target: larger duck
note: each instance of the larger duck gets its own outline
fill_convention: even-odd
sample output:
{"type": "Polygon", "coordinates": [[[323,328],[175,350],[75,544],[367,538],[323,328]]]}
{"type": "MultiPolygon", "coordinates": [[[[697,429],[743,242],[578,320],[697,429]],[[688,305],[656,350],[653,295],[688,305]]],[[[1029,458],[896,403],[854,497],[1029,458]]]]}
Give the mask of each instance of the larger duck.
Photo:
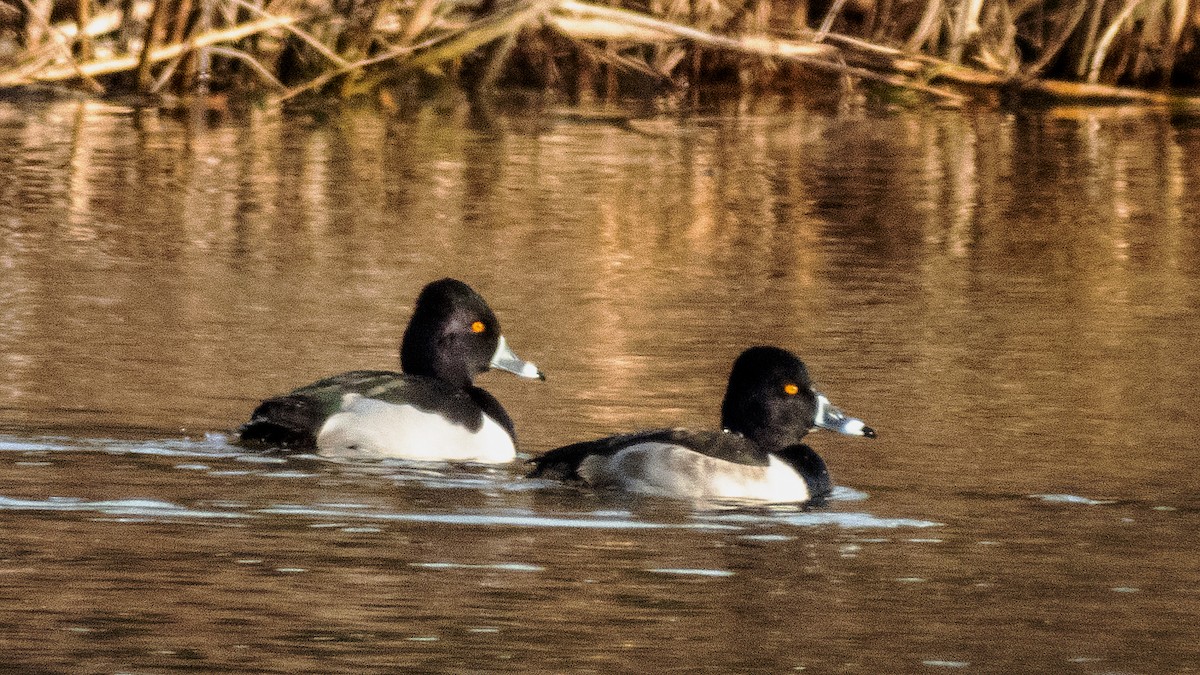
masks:
{"type": "Polygon", "coordinates": [[[508,346],[495,315],[482,297],[464,282],[447,278],[427,284],[419,295],[400,347],[401,372],[372,370],[353,371],[331,376],[262,402],[239,432],[242,441],[253,445],[316,452],[322,455],[504,463],[515,458],[515,434],[512,419],[493,395],[474,385],[474,377],[492,368],[508,371],[524,378],[545,379],[538,367],[519,358],[508,346]]]}
{"type": "Polygon", "coordinates": [[[802,441],[811,429],[823,428],[854,436],[875,437],[875,431],[858,419],[846,415],[814,388],[804,363],[792,353],[776,347],[761,346],[747,349],[734,361],[721,411],[722,431],[697,431],[685,429],[662,429],[636,432],[576,443],[550,451],[530,461],[536,464],[529,476],[582,482],[593,487],[680,498],[750,500],[770,502],[807,502],[824,498],[833,488],[824,460],[802,441]]]}

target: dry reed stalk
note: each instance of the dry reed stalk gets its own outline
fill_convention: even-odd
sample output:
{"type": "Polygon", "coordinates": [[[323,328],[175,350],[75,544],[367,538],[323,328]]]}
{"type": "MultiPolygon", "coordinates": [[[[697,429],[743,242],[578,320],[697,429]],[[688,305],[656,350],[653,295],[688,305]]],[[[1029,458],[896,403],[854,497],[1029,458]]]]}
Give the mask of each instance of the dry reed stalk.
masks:
{"type": "MultiPolygon", "coordinates": [[[[123,14],[118,10],[110,10],[94,14],[82,32],[90,37],[99,37],[115,31],[119,29],[124,18],[123,14]]],[[[53,24],[53,33],[68,41],[76,39],[80,32],[80,28],[74,20],[53,24]]],[[[150,2],[139,2],[131,6],[130,18],[143,20],[148,17],[152,6],[150,2]]]]}
{"type": "Polygon", "coordinates": [[[1094,84],[1098,82],[1101,68],[1113,41],[1125,23],[1142,4],[1146,0],[1131,0],[1111,23],[1097,42],[1086,77],[1088,84],[1094,84]]]}
{"type": "Polygon", "coordinates": [[[271,100],[276,104],[281,103],[308,91],[319,88],[338,77],[363,70],[371,66],[390,61],[399,61],[396,65],[396,71],[407,71],[423,69],[461,56],[504,35],[515,32],[542,15],[552,6],[555,0],[523,0],[505,9],[487,16],[453,33],[435,38],[414,46],[396,46],[380,54],[351,63],[346,66],[323,74],[303,84],[289,89],[283,94],[271,100]]]}
{"type": "MultiPolygon", "coordinates": [[[[289,24],[282,26],[288,31],[303,41],[340,68],[345,68],[351,64],[341,57],[314,36],[295,25],[289,24]]],[[[263,18],[273,18],[272,14],[259,7],[244,0],[227,0],[263,18]]]]}
{"type": "Polygon", "coordinates": [[[961,63],[966,45],[971,41],[981,32],[980,17],[983,7],[983,0],[965,0],[959,4],[958,11],[952,24],[953,31],[950,36],[950,44],[947,59],[953,63],[961,63]]]}
{"type": "Polygon", "coordinates": [[[827,41],[837,44],[851,62],[870,62],[875,69],[887,68],[912,77],[926,77],[932,80],[974,87],[983,87],[991,90],[1009,88],[1019,93],[1036,94],[1060,101],[1128,102],[1161,105],[1167,104],[1200,108],[1200,98],[1179,96],[1109,85],[1009,77],[977,70],[928,56],[908,54],[899,50],[877,45],[846,36],[831,34],[827,41]]]}
{"type": "Polygon", "coordinates": [[[162,38],[165,29],[166,13],[166,6],[172,0],[154,0],[151,13],[143,32],[142,45],[135,70],[138,89],[143,92],[149,92],[153,84],[151,78],[150,67],[152,63],[149,58],[159,40],[162,38]]]}
{"type": "Polygon", "coordinates": [[[537,20],[556,4],[558,0],[522,0],[500,11],[495,12],[470,24],[461,30],[433,41],[426,47],[412,50],[410,56],[396,65],[406,70],[418,70],[463,56],[507,34],[514,33],[533,21],[537,20]]]}
{"type": "MultiPolygon", "coordinates": [[[[212,62],[211,52],[205,44],[195,48],[186,62],[188,66],[184,72],[180,86],[182,90],[194,92],[197,96],[203,96],[208,93],[212,62]]],[[[205,34],[212,31],[217,0],[199,0],[199,10],[194,31],[199,34],[205,34]]],[[[236,24],[236,10],[231,6],[227,6],[234,16],[229,16],[227,11],[226,24],[236,24]]]]}
{"type": "MultiPolygon", "coordinates": [[[[188,50],[242,39],[249,36],[285,26],[295,21],[294,17],[276,16],[271,18],[235,25],[228,28],[202,33],[187,42],[160,47],[149,53],[147,59],[153,63],[169,60],[188,50]]],[[[70,80],[78,77],[91,78],[96,76],[131,71],[137,68],[140,56],[127,55],[119,57],[75,64],[71,66],[60,66],[52,67],[14,81],[0,74],[0,86],[13,86],[70,80]]]]}
{"type": "Polygon", "coordinates": [[[828,45],[782,40],[760,35],[732,38],[713,34],[628,11],[599,6],[577,0],[562,0],[558,9],[578,15],[589,16],[670,34],[709,48],[793,62],[838,75],[845,75],[883,83],[900,88],[931,94],[947,102],[962,103],[967,99],[960,94],[901,77],[880,73],[870,69],[837,62],[839,50],[828,45]]]}
{"type": "Polygon", "coordinates": [[[1023,92],[1041,94],[1059,101],[1130,103],[1139,103],[1193,108],[1200,111],[1200,98],[1176,96],[1164,93],[1111,85],[1050,80],[1031,80],[1020,85],[1023,92]]]}
{"type": "Polygon", "coordinates": [[[1034,76],[1041,72],[1049,62],[1057,56],[1075,32],[1086,13],[1088,6],[1087,2],[1078,2],[1064,27],[1054,39],[1045,47],[1037,60],[1023,70],[1026,78],[1034,76]]]}
{"type": "Polygon", "coordinates": [[[1184,32],[1192,12],[1189,0],[1168,0],[1170,18],[1169,22],[1167,42],[1162,55],[1162,68],[1169,75],[1174,69],[1177,51],[1184,32]]]}
{"type": "MultiPolygon", "coordinates": [[[[594,46],[570,33],[571,22],[562,23],[563,17],[550,15],[545,18],[548,25],[557,30],[560,24],[569,27],[564,31],[560,31],[564,37],[573,38],[580,41],[576,42],[575,46],[585,51],[589,57],[596,61],[601,62],[625,70],[639,73],[663,82],[670,82],[669,74],[670,68],[660,69],[643,61],[623,56],[613,51],[594,46]]],[[[669,41],[673,39],[668,36],[662,36],[669,41]]],[[[586,33],[590,29],[584,29],[586,33]]]]}
{"type": "MultiPolygon", "coordinates": [[[[60,50],[69,64],[72,73],[78,76],[96,93],[101,94],[105,93],[105,88],[84,72],[79,63],[74,57],[70,47],[71,41],[67,39],[46,21],[45,17],[37,13],[36,8],[27,0],[20,0],[36,23],[48,34],[57,37],[51,41],[56,49],[60,50]]],[[[3,78],[0,78],[0,83],[3,83],[3,78]]]]}
{"type": "Polygon", "coordinates": [[[245,52],[233,48],[223,47],[214,45],[209,47],[212,53],[231,59],[240,61],[248,66],[262,79],[273,87],[280,90],[285,90],[288,88],[272,74],[269,69],[264,66],[256,59],[245,52]]]}
{"type": "Polygon", "coordinates": [[[441,0],[421,0],[405,25],[399,41],[399,45],[409,45],[432,24],[436,10],[441,0]]]}
{"type": "Polygon", "coordinates": [[[85,29],[91,23],[91,0],[76,0],[76,13],[75,18],[78,28],[77,47],[78,45],[77,57],[81,60],[92,60],[94,53],[93,44],[85,29]]]}
{"type": "Polygon", "coordinates": [[[813,42],[822,42],[827,34],[831,31],[833,24],[837,17],[841,12],[847,0],[835,0],[828,10],[813,39],[813,42]]]}
{"type": "Polygon", "coordinates": [[[611,42],[632,44],[655,45],[682,41],[679,36],[662,31],[594,17],[588,18],[576,16],[551,15],[546,18],[547,23],[565,35],[578,40],[611,42]]]}
{"type": "Polygon", "coordinates": [[[1089,55],[1093,54],[1093,49],[1103,16],[1103,11],[1105,0],[1091,0],[1091,11],[1086,31],[1083,38],[1084,42],[1078,52],[1078,60],[1075,71],[1075,77],[1083,78],[1086,74],[1090,60],[1089,55]]]}
{"type": "Polygon", "coordinates": [[[483,73],[478,83],[477,87],[482,90],[491,89],[502,73],[503,63],[508,59],[516,43],[518,32],[513,32],[501,37],[498,46],[489,57],[483,73]]]}
{"type": "Polygon", "coordinates": [[[781,40],[760,35],[738,38],[728,37],[658,19],[631,11],[611,8],[575,0],[562,0],[557,9],[572,14],[650,30],[668,34],[714,48],[763,56],[786,58],[828,58],[834,55],[835,50],[829,47],[808,42],[781,40]]]}
{"type": "Polygon", "coordinates": [[[26,44],[34,48],[39,47],[47,37],[48,28],[54,4],[53,0],[36,0],[36,4],[32,3],[27,0],[22,0],[22,4],[26,7],[28,14],[26,29],[26,44]]]}
{"type": "Polygon", "coordinates": [[[176,11],[172,25],[170,34],[167,38],[167,42],[171,44],[183,42],[186,37],[188,26],[188,20],[192,10],[193,4],[192,0],[179,0],[179,4],[176,11]]]}
{"type": "Polygon", "coordinates": [[[916,52],[929,41],[939,20],[943,15],[945,10],[940,0],[928,0],[925,10],[918,24],[906,44],[908,51],[916,52]]]}
{"type": "MultiPolygon", "coordinates": [[[[395,9],[395,0],[338,0],[350,27],[327,21],[321,40],[297,26],[291,17],[274,17],[252,0],[63,0],[76,14],[58,30],[44,22],[50,0],[19,0],[26,8],[26,32],[35,39],[22,65],[0,73],[0,85],[82,79],[101,92],[93,76],[133,70],[140,91],[156,91],[170,81],[186,83],[206,72],[207,48],[236,38],[212,38],[256,26],[248,35],[278,27],[293,33],[302,60],[315,51],[333,68],[276,99],[281,101],[349,74],[341,83],[343,97],[380,84],[395,72],[435,67],[474,52],[500,38],[505,42],[489,53],[478,84],[486,87],[497,79],[511,49],[523,47],[526,56],[552,34],[526,29],[539,21],[572,43],[574,64],[542,47],[546,68],[574,68],[577,76],[560,78],[577,88],[606,87],[610,96],[617,90],[616,68],[629,69],[686,86],[699,83],[705,73],[732,63],[744,83],[787,62],[848,78],[866,79],[959,102],[966,97],[931,84],[1034,93],[1057,99],[1170,102],[1192,101],[1173,96],[1134,96],[1134,91],[1100,84],[1170,76],[1200,49],[1193,21],[1200,19],[1200,0],[1084,0],[1049,5],[1045,0],[875,0],[867,3],[831,0],[823,4],[814,32],[807,29],[809,0],[648,0],[648,13],[620,9],[620,0],[518,0],[470,21],[457,29],[413,45],[446,19],[469,13],[452,0],[413,0],[403,9],[395,9]],[[139,16],[146,17],[141,46],[134,55],[100,60],[71,57],[72,44],[86,55],[92,38],[107,34],[139,16]],[[1033,79],[1046,71],[1053,75],[1072,70],[1087,86],[1033,79]],[[874,41],[833,33],[834,25],[856,25],[860,35],[878,36],[874,41]],[[1017,45],[1033,44],[1036,60],[1022,62],[1017,45]],[[349,56],[379,53],[350,59],[325,45],[336,41],[349,56]],[[237,13],[249,12],[262,20],[236,23],[237,13]],[[732,54],[750,58],[711,59],[712,54],[732,54]],[[907,51],[884,46],[888,41],[909,46],[907,51]],[[98,11],[119,3],[125,12],[98,11]],[[364,69],[394,60],[387,68],[364,69]]],[[[217,48],[216,55],[241,62],[269,87],[280,89],[278,72],[253,42],[217,48]]]]}

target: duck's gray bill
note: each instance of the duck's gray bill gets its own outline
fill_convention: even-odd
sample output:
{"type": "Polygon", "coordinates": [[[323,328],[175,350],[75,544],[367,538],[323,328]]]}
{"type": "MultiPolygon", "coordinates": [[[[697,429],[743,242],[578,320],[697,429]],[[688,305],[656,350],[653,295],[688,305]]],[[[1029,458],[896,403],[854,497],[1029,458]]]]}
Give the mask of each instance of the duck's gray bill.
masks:
{"type": "Polygon", "coordinates": [[[503,335],[501,335],[496,351],[489,364],[491,368],[507,371],[523,378],[545,380],[545,376],[536,365],[520,358],[512,351],[503,335]]]}
{"type": "Polygon", "coordinates": [[[852,436],[863,436],[869,438],[876,438],[876,431],[859,419],[847,415],[831,403],[826,396],[815,391],[817,400],[817,411],[814,423],[815,427],[825,429],[852,436]]]}

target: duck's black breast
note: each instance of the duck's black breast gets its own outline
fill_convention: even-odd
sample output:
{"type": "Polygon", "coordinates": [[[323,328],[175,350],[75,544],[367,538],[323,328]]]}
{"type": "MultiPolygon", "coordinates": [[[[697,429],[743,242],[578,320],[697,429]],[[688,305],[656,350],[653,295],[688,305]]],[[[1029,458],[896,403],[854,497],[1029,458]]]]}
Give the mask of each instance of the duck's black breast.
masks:
{"type": "Polygon", "coordinates": [[[775,453],[791,465],[804,479],[808,487],[811,502],[823,503],[825,498],[832,494],[833,484],[828,469],[823,459],[806,444],[795,444],[775,453]]]}
{"type": "Polygon", "coordinates": [[[770,458],[753,442],[737,434],[732,433],[671,428],[636,432],[576,443],[552,450],[530,461],[536,465],[528,476],[567,480],[579,480],[578,467],[588,456],[606,456],[637,445],[652,443],[679,446],[706,456],[742,465],[766,467],[770,458]]]}
{"type": "Polygon", "coordinates": [[[351,393],[397,405],[409,405],[421,411],[438,415],[450,422],[474,432],[481,428],[485,414],[491,417],[505,429],[511,437],[515,437],[512,420],[496,399],[486,391],[474,386],[460,388],[436,378],[405,374],[392,371],[351,371],[320,380],[283,395],[263,401],[252,414],[250,421],[241,428],[240,437],[243,442],[297,450],[311,450],[316,448],[316,438],[327,419],[341,409],[344,395],[351,393]]]}

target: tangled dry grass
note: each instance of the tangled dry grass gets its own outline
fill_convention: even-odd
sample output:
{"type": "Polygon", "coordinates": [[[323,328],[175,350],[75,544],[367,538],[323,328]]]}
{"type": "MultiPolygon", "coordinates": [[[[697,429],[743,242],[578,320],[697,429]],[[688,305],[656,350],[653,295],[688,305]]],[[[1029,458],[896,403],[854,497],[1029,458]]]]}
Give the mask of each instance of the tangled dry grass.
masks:
{"type": "Polygon", "coordinates": [[[1015,94],[1090,100],[1128,100],[1190,104],[1191,99],[1171,93],[1200,83],[1200,7],[1192,0],[999,0],[743,0],[628,0],[606,4],[581,0],[0,0],[0,88],[58,83],[108,94],[204,93],[214,91],[260,92],[279,102],[302,96],[353,97],[414,76],[451,79],[466,86],[520,85],[556,89],[572,95],[606,98],[693,90],[716,83],[771,90],[815,86],[849,93],[864,86],[947,102],[1015,94]]]}

